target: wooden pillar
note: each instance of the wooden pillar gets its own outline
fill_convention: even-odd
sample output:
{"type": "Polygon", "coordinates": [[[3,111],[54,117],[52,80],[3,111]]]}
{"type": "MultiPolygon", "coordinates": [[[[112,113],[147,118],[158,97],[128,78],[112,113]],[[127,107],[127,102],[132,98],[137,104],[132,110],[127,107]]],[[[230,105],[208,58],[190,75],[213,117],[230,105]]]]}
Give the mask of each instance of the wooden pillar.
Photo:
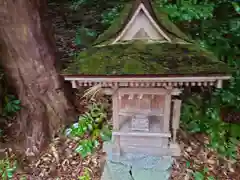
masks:
{"type": "Polygon", "coordinates": [[[222,88],[222,80],[217,80],[217,84],[216,87],[218,88],[222,88]]]}
{"type": "Polygon", "coordinates": [[[170,91],[172,90],[168,90],[168,91],[165,96],[165,100],[164,111],[164,125],[163,129],[164,133],[168,133],[170,129],[169,125],[170,121],[171,105],[171,93],[170,91]]]}
{"type": "MultiPolygon", "coordinates": [[[[119,111],[120,107],[119,100],[119,95],[118,90],[116,90],[113,95],[112,98],[112,105],[113,121],[113,131],[118,132],[120,128],[119,121],[119,111]]],[[[119,154],[120,154],[120,137],[119,135],[115,135],[114,140],[114,153],[119,154]]]]}
{"type": "Polygon", "coordinates": [[[72,80],[71,82],[72,86],[72,88],[77,88],[76,81],[72,80]]]}
{"type": "Polygon", "coordinates": [[[172,142],[175,143],[176,143],[176,134],[179,127],[180,120],[181,108],[181,100],[177,99],[173,100],[173,116],[172,123],[173,137],[172,142]]]}

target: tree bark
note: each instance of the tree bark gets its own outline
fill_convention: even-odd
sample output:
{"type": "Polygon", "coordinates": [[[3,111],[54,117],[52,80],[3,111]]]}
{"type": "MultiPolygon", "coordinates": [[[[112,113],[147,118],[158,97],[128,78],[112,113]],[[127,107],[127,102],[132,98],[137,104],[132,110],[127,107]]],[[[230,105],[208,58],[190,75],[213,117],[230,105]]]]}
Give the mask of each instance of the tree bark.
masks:
{"type": "Polygon", "coordinates": [[[63,79],[59,76],[55,67],[55,47],[51,30],[48,25],[45,17],[46,1],[42,0],[0,0],[0,36],[1,58],[0,63],[8,77],[9,81],[16,92],[21,102],[22,108],[17,119],[19,132],[16,139],[20,142],[21,150],[25,151],[27,155],[36,155],[48,144],[50,139],[57,134],[68,120],[72,120],[74,110],[71,104],[67,99],[63,89],[63,79]]]}

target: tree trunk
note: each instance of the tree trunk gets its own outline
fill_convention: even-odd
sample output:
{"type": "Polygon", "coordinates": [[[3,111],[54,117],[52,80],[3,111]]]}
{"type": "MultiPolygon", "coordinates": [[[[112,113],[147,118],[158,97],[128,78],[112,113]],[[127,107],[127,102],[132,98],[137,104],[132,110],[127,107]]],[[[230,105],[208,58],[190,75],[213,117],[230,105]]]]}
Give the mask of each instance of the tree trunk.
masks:
{"type": "Polygon", "coordinates": [[[63,80],[58,74],[55,67],[55,48],[51,32],[51,28],[46,24],[46,18],[43,16],[46,11],[46,1],[42,0],[0,0],[0,29],[1,65],[7,75],[12,87],[14,88],[21,102],[22,108],[17,119],[19,126],[19,132],[17,138],[21,145],[21,150],[25,151],[27,155],[37,155],[48,143],[51,138],[56,135],[63,126],[68,120],[72,120],[74,109],[67,99],[63,89],[63,80]]]}

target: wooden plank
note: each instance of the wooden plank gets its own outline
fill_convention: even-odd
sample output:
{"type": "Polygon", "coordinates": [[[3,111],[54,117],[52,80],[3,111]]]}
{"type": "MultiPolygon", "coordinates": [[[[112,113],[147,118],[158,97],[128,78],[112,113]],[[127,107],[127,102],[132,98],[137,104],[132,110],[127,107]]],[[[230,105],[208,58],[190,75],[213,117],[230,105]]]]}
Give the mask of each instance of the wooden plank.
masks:
{"type": "Polygon", "coordinates": [[[145,110],[131,110],[123,109],[119,111],[119,115],[124,116],[131,116],[137,113],[138,114],[142,114],[150,116],[164,116],[164,114],[165,113],[161,112],[161,109],[157,110],[158,109],[149,111],[145,110]]]}
{"type": "MultiPolygon", "coordinates": [[[[120,127],[119,120],[119,114],[118,116],[119,110],[119,105],[118,90],[116,90],[113,95],[112,98],[112,103],[113,101],[112,105],[113,119],[113,130],[117,130],[118,131],[120,127]]],[[[116,138],[115,136],[114,142],[115,140],[114,145],[115,145],[114,149],[117,154],[120,154],[120,138],[118,135],[116,138]]]]}
{"type": "Polygon", "coordinates": [[[131,130],[134,131],[142,131],[149,132],[149,120],[147,115],[143,115],[138,114],[134,115],[131,121],[131,130]]]}
{"type": "Polygon", "coordinates": [[[164,126],[163,128],[164,132],[169,132],[170,115],[171,111],[171,93],[170,93],[166,95],[165,100],[164,115],[164,123],[163,127],[164,126]]]}
{"type": "Polygon", "coordinates": [[[77,88],[76,83],[76,81],[71,81],[72,87],[73,88],[77,88]]]}
{"type": "Polygon", "coordinates": [[[222,88],[222,84],[223,84],[222,80],[217,80],[217,88],[222,88]]]}
{"type": "Polygon", "coordinates": [[[140,96],[145,94],[152,95],[163,95],[167,93],[167,90],[163,88],[146,88],[142,87],[144,88],[123,88],[119,89],[119,95],[121,96],[128,95],[132,96],[130,95],[140,95],[140,96]]]}
{"type": "Polygon", "coordinates": [[[113,129],[119,130],[119,119],[118,115],[119,111],[119,101],[118,94],[118,90],[116,91],[115,92],[112,97],[112,105],[113,121],[113,129]]]}
{"type": "Polygon", "coordinates": [[[169,137],[167,138],[171,137],[171,134],[169,133],[156,133],[140,132],[127,132],[113,131],[112,134],[116,136],[131,136],[146,137],[169,137]]]}
{"type": "Polygon", "coordinates": [[[173,101],[173,118],[172,122],[173,136],[173,143],[176,143],[176,136],[177,130],[179,127],[180,120],[181,106],[181,100],[176,99],[174,100],[173,101]]]}
{"type": "Polygon", "coordinates": [[[68,81],[72,81],[74,80],[84,82],[90,82],[88,81],[95,82],[99,82],[97,83],[106,82],[114,82],[112,83],[119,82],[123,83],[134,82],[139,82],[143,83],[148,82],[163,82],[161,83],[172,82],[209,82],[219,80],[228,80],[232,77],[230,76],[226,76],[222,75],[216,76],[178,76],[177,75],[174,77],[110,77],[112,76],[106,77],[90,77],[92,76],[86,77],[82,77],[79,75],[74,75],[70,76],[66,75],[62,75],[64,76],[64,80],[68,81]]]}

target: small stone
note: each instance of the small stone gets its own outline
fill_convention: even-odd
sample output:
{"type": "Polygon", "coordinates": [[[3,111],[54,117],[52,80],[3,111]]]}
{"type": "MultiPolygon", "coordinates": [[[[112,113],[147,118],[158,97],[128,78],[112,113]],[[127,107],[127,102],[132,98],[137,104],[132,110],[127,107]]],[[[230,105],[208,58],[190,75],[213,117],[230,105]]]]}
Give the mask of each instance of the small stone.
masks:
{"type": "Polygon", "coordinates": [[[190,146],[185,150],[190,153],[192,151],[192,147],[190,146]]]}
{"type": "Polygon", "coordinates": [[[73,177],[76,177],[77,175],[74,171],[72,174],[73,177]]]}
{"type": "Polygon", "coordinates": [[[236,171],[232,168],[229,168],[229,171],[233,173],[236,171]]]}
{"type": "Polygon", "coordinates": [[[80,162],[74,161],[73,162],[72,160],[71,165],[75,165],[79,163],[80,162]]]}
{"type": "Polygon", "coordinates": [[[52,160],[51,159],[47,157],[43,157],[42,159],[44,162],[48,162],[52,160]]]}
{"type": "Polygon", "coordinates": [[[67,158],[71,158],[73,155],[72,154],[72,150],[68,148],[67,149],[66,147],[65,152],[67,158]]]}
{"type": "Polygon", "coordinates": [[[216,161],[212,159],[208,159],[207,162],[212,165],[213,164],[217,163],[216,162],[216,161]]]}

